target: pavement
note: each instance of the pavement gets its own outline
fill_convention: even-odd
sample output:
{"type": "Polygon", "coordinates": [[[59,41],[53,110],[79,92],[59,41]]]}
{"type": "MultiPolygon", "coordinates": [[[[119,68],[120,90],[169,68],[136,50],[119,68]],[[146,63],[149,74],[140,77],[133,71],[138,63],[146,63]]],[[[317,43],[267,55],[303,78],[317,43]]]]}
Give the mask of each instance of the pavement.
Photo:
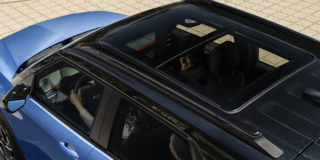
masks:
{"type": "MultiPolygon", "coordinates": [[[[0,0],[0,39],[5,37],[24,28],[39,22],[69,14],[90,11],[108,11],[131,15],[147,10],[163,5],[179,1],[180,0],[19,0],[0,0]]],[[[306,35],[315,39],[320,40],[320,0],[215,0],[218,2],[240,9],[279,24],[306,35]]]]}
{"type": "MultiPolygon", "coordinates": [[[[128,15],[132,15],[147,10],[163,5],[179,1],[181,0],[0,0],[0,39],[31,25],[50,19],[69,14],[90,11],[110,11],[128,15]]],[[[320,0],[216,0],[216,1],[242,10],[261,17],[284,26],[301,33],[318,40],[320,40],[320,0]]]]}

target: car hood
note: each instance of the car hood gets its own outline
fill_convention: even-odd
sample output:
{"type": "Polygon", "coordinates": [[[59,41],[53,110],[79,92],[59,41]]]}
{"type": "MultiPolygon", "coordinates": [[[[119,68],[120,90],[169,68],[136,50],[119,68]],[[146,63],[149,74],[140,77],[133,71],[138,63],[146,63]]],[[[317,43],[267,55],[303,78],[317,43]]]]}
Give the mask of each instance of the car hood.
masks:
{"type": "Polygon", "coordinates": [[[100,11],[95,11],[93,12],[88,12],[68,15],[46,21],[33,25],[11,35],[1,40],[0,41],[0,73],[10,81],[11,81],[14,74],[17,68],[27,60],[36,54],[42,51],[51,46],[71,37],[75,36],[84,32],[104,26],[124,18],[128,16],[120,14],[110,12],[100,11]]]}

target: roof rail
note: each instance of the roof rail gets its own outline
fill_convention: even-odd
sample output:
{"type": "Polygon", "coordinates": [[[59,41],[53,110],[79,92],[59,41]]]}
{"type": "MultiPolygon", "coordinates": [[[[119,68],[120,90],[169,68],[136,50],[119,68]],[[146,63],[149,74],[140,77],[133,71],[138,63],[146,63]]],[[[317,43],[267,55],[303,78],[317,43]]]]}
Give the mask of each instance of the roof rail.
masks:
{"type": "Polygon", "coordinates": [[[247,144],[256,149],[267,155],[271,156],[273,158],[278,158],[283,155],[284,152],[278,147],[262,135],[262,133],[243,123],[231,117],[226,113],[219,110],[215,108],[212,108],[210,112],[206,112],[211,115],[211,117],[207,116],[207,115],[200,112],[197,112],[209,119],[218,126],[220,127],[229,133],[238,138],[247,144]]]}

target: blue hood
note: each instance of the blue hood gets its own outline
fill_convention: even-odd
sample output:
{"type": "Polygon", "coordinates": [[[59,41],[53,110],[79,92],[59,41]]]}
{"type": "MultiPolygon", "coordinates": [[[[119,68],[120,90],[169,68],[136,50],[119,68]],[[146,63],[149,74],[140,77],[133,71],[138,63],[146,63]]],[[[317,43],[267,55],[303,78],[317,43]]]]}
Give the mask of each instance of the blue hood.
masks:
{"type": "MultiPolygon", "coordinates": [[[[9,36],[5,38],[0,41],[0,74],[2,73],[5,78],[11,81],[14,74],[16,70],[20,65],[33,56],[49,47],[62,41],[69,38],[87,31],[101,27],[107,25],[128,16],[120,14],[110,12],[100,11],[96,11],[94,12],[90,12],[74,14],[69,15],[53,19],[39,23],[24,29],[9,36]]],[[[0,77],[0,83],[2,81],[0,77]]]]}

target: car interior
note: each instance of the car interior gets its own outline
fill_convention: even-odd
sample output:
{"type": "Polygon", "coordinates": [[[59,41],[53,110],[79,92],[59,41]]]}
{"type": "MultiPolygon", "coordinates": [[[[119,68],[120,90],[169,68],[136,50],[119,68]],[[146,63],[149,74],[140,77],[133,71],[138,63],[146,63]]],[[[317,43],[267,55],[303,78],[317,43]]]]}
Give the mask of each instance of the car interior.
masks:
{"type": "Polygon", "coordinates": [[[96,81],[63,62],[61,62],[47,69],[41,73],[36,77],[35,88],[35,96],[48,105],[52,109],[56,111],[73,124],[79,128],[87,134],[90,129],[85,124],[79,115],[79,112],[69,99],[72,89],[81,89],[81,101],[83,105],[88,111],[92,116],[94,116],[100,101],[100,96],[102,94],[104,87],[96,81]]]}
{"type": "Polygon", "coordinates": [[[113,131],[112,139],[110,145],[110,150],[118,155],[123,159],[132,159],[143,160],[154,159],[156,160],[171,159],[172,155],[169,148],[170,137],[172,133],[172,131],[168,129],[149,115],[143,112],[137,108],[132,106],[126,101],[122,101],[120,105],[125,106],[120,109],[117,115],[117,117],[113,131]]]}
{"type": "Polygon", "coordinates": [[[243,89],[256,83],[260,78],[273,72],[279,67],[289,62],[290,61],[262,48],[256,43],[252,42],[241,36],[231,32],[219,38],[199,46],[177,57],[159,68],[159,70],[165,73],[209,98],[213,99],[216,101],[233,101],[234,95],[238,95],[243,89]],[[197,57],[193,58],[198,60],[193,62],[193,66],[185,71],[183,71],[179,59],[188,56],[188,54],[197,54],[197,57]]]}
{"type": "Polygon", "coordinates": [[[213,33],[216,29],[203,23],[200,21],[194,21],[190,19],[184,19],[184,21],[179,22],[175,22],[179,25],[173,26],[169,26],[161,31],[151,31],[143,36],[133,40],[126,44],[129,48],[131,55],[137,58],[141,61],[151,66],[156,67],[155,65],[163,62],[173,57],[182,50],[191,44],[193,44],[200,40],[202,37],[208,34],[213,33]],[[193,22],[186,23],[185,21],[191,21],[193,22]],[[188,30],[188,32],[181,30],[182,29],[188,30]],[[183,24],[181,26],[179,23],[183,24]]]}

